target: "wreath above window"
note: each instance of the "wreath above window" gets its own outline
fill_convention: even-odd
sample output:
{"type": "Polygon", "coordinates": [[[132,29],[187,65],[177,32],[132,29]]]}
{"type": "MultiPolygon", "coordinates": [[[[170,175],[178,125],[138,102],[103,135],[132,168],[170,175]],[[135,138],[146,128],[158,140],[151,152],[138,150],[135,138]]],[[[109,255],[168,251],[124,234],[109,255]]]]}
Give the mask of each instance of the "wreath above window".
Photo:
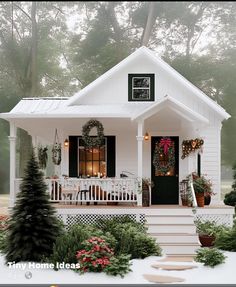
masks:
{"type": "Polygon", "coordinates": [[[104,145],[104,129],[102,123],[97,120],[90,120],[83,126],[82,131],[82,138],[86,147],[90,148],[95,147],[99,147],[103,145],[104,145]],[[89,135],[91,131],[94,126],[97,130],[97,136],[95,137],[93,137],[89,135]]]}

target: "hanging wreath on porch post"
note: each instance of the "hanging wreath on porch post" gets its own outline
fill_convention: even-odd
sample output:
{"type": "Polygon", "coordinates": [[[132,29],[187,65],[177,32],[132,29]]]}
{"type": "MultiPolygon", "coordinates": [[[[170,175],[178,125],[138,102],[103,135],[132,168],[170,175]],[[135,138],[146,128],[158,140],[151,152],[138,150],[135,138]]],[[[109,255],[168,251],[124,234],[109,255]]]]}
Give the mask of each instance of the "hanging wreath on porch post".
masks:
{"type": "Polygon", "coordinates": [[[97,120],[92,120],[94,119],[90,120],[83,126],[82,131],[82,138],[86,147],[90,148],[95,147],[99,147],[103,145],[104,143],[104,129],[102,123],[97,120]],[[95,137],[91,137],[89,134],[92,128],[94,128],[94,126],[97,130],[97,136],[95,137]]]}
{"type": "Polygon", "coordinates": [[[155,148],[153,156],[153,164],[156,170],[157,170],[160,172],[165,174],[166,173],[175,165],[175,152],[174,145],[170,138],[163,137],[160,141],[161,142],[157,142],[155,148]],[[168,159],[164,161],[162,160],[161,160],[161,157],[165,157],[168,159]]]}
{"type": "Polygon", "coordinates": [[[58,138],[57,128],[55,132],[54,142],[52,150],[52,160],[55,165],[60,165],[61,161],[61,143],[59,143],[59,136],[58,138]]]}

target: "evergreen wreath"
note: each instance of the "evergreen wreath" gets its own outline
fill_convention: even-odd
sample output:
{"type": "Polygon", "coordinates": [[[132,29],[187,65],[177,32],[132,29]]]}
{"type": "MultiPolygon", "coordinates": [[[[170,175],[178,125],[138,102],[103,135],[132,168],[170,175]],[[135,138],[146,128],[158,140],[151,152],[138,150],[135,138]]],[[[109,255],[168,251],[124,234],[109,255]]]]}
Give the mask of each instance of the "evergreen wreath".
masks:
{"type": "Polygon", "coordinates": [[[168,162],[164,165],[161,164],[160,157],[161,154],[165,154],[164,151],[164,146],[160,146],[162,145],[160,143],[156,143],[156,145],[153,156],[153,164],[156,169],[162,173],[166,173],[169,169],[175,165],[175,153],[174,146],[171,144],[168,148],[168,162]]]}
{"type": "Polygon", "coordinates": [[[103,145],[104,143],[104,129],[102,124],[97,120],[90,120],[83,126],[82,131],[82,138],[86,147],[92,148],[93,147],[99,147],[103,145]],[[97,136],[95,137],[91,137],[89,134],[92,128],[93,128],[96,127],[97,129],[97,136]]]}

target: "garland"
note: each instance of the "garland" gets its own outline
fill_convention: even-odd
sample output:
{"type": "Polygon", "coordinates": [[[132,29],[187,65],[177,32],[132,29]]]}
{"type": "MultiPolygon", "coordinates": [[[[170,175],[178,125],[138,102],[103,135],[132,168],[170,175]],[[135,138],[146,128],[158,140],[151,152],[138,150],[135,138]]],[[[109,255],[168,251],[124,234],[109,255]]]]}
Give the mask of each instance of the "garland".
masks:
{"type": "Polygon", "coordinates": [[[156,145],[153,156],[153,164],[156,169],[162,173],[166,174],[165,173],[170,170],[169,169],[175,165],[175,152],[173,144],[171,144],[171,141],[169,138],[163,138],[160,142],[160,143],[156,143],[156,145]],[[168,162],[164,165],[161,164],[160,157],[162,153],[163,157],[164,155],[168,155],[168,162]],[[162,141],[170,142],[170,143],[167,147],[167,145],[162,145],[161,142],[164,142],[162,141]]]}
{"type": "Polygon", "coordinates": [[[82,131],[82,138],[84,142],[85,146],[86,146],[89,148],[95,147],[99,147],[103,145],[104,143],[104,130],[103,126],[99,121],[95,120],[90,120],[83,126],[82,131]],[[89,134],[92,128],[93,128],[96,127],[97,129],[97,136],[95,137],[91,137],[89,134]]]}
{"type": "Polygon", "coordinates": [[[199,138],[195,138],[197,139],[188,140],[184,140],[182,143],[182,154],[181,158],[183,159],[189,155],[190,153],[195,151],[196,150],[201,148],[204,143],[204,140],[199,138]]]}

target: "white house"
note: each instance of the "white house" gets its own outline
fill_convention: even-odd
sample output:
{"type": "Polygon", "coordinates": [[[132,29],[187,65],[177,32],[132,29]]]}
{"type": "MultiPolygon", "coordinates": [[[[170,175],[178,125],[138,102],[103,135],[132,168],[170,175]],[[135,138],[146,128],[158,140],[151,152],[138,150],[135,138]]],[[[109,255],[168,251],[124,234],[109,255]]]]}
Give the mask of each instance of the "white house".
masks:
{"type": "MultiPolygon", "coordinates": [[[[150,216],[168,214],[167,210],[171,204],[175,208],[171,215],[173,220],[176,214],[180,214],[178,209],[181,205],[179,190],[179,183],[188,175],[193,172],[205,174],[212,181],[215,195],[210,208],[198,211],[198,216],[205,216],[211,218],[218,218],[222,223],[232,224],[233,209],[222,206],[213,207],[220,204],[221,152],[221,132],[222,122],[230,117],[224,109],[187,80],[159,57],[146,47],[141,47],[125,59],[80,91],[70,98],[24,98],[8,113],[0,115],[10,123],[10,206],[14,205],[19,181],[16,177],[16,128],[20,127],[27,131],[32,137],[34,146],[40,144],[53,144],[56,130],[62,147],[62,159],[56,170],[59,179],[49,179],[48,184],[51,200],[57,202],[68,200],[73,203],[87,202],[104,203],[111,201],[126,202],[126,208],[118,212],[118,207],[105,209],[97,209],[93,206],[93,211],[74,204],[73,212],[64,209],[64,213],[76,214],[81,213],[89,214],[94,213],[131,213],[150,216]],[[85,149],[81,136],[83,127],[91,120],[98,120],[104,128],[105,143],[101,148],[85,149]],[[137,178],[150,177],[154,183],[151,194],[151,206],[148,212],[140,209],[134,211],[135,205],[142,206],[142,196],[138,191],[137,178]],[[65,181],[60,180],[62,175],[68,175],[69,179],[65,181]],[[183,155],[183,148],[187,149],[187,154],[183,155]],[[65,140],[69,140],[69,145],[64,145],[65,140]],[[129,177],[121,177],[122,173],[129,177]],[[132,203],[129,209],[127,203],[132,203]]],[[[92,135],[96,135],[96,130],[92,129],[92,135]]],[[[176,233],[176,228],[171,231],[176,233]]],[[[171,219],[167,217],[166,222],[171,219]]]]}

